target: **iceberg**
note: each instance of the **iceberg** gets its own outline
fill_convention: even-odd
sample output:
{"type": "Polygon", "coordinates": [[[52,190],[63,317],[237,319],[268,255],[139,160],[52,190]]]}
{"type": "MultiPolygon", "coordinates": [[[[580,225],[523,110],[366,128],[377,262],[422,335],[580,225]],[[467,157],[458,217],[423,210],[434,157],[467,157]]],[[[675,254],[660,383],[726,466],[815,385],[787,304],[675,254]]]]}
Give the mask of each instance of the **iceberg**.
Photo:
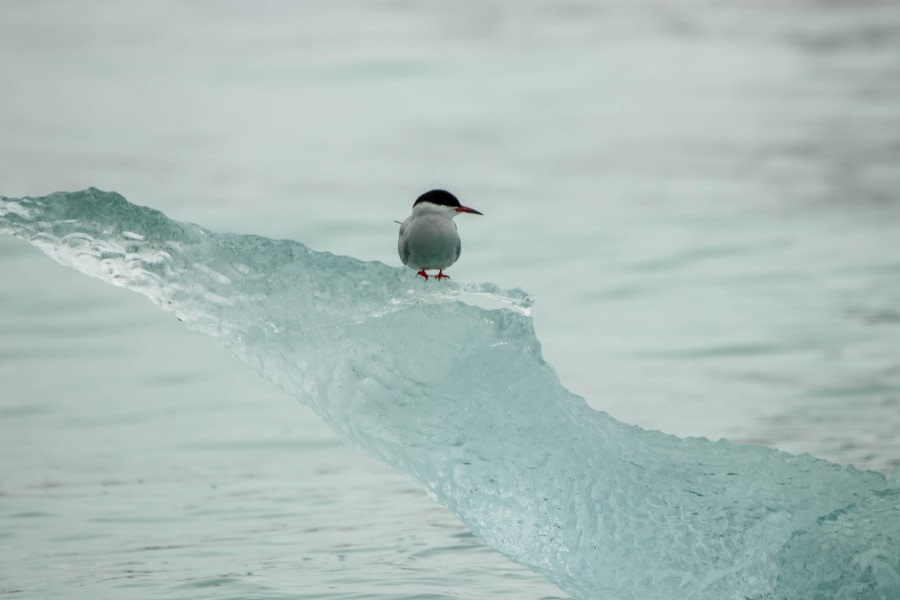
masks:
{"type": "Polygon", "coordinates": [[[545,576],[574,597],[585,599],[900,599],[900,472],[890,477],[762,447],[696,438],[684,439],[619,422],[567,391],[543,356],[529,313],[532,300],[525,292],[484,284],[422,285],[408,269],[315,251],[295,241],[211,232],[197,225],[174,221],[154,209],[133,205],[117,194],[93,189],[38,197],[0,198],[0,232],[25,239],[57,261],[112,284],[139,292],[192,328],[218,338],[232,352],[295,397],[310,405],[348,444],[407,473],[491,547],[545,576]]]}

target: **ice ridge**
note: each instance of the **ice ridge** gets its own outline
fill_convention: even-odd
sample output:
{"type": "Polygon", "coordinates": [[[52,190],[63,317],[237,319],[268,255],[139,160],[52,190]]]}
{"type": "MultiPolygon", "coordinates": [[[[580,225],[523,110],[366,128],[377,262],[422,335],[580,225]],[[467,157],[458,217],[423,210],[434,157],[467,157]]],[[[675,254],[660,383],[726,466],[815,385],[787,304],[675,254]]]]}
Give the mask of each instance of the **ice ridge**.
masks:
{"type": "Polygon", "coordinates": [[[158,211],[128,203],[121,195],[94,189],[29,198],[0,198],[0,231],[25,239],[61,263],[108,282],[140,292],[190,327],[219,338],[233,353],[320,414],[345,442],[408,473],[486,542],[509,557],[546,576],[577,599],[900,599],[900,480],[805,456],[795,456],[762,447],[675,437],[618,422],[567,391],[542,356],[529,314],[531,300],[523,291],[505,291],[489,284],[422,286],[409,270],[311,250],[298,242],[247,235],[215,234],[197,225],[170,220],[158,211]]]}

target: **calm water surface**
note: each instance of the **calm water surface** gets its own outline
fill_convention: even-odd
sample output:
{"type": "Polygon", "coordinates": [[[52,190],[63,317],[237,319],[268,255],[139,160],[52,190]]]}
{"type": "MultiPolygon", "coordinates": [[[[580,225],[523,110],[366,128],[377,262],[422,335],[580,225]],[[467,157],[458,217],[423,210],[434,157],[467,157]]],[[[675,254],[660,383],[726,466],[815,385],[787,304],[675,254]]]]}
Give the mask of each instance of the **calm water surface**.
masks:
{"type": "MultiPolygon", "coordinates": [[[[900,463],[900,12],[894,2],[713,3],[698,0],[674,7],[664,2],[369,2],[239,3],[7,2],[0,20],[0,193],[14,197],[97,186],[209,228],[298,239],[317,249],[396,264],[394,219],[403,219],[416,195],[429,187],[446,186],[487,216],[459,221],[465,249],[453,277],[524,287],[537,297],[535,319],[546,355],[568,387],[622,420],[674,433],[760,443],[885,472],[900,463]]],[[[562,598],[556,587],[490,551],[402,476],[341,446],[315,416],[217,347],[138,298],[59,267],[20,242],[0,238],[0,593],[16,597],[227,598],[562,598]]]]}

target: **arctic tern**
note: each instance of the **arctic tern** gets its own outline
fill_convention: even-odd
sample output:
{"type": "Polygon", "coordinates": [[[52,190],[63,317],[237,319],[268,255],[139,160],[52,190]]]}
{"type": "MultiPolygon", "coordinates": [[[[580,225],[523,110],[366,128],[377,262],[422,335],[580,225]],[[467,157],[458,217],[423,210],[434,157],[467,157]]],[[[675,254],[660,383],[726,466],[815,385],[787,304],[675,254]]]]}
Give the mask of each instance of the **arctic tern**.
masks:
{"type": "Polygon", "coordinates": [[[461,242],[453,218],[460,213],[482,215],[483,213],[461,204],[453,194],[444,190],[436,189],[422,194],[414,203],[412,213],[399,227],[398,253],[403,263],[410,268],[419,270],[417,274],[427,281],[429,277],[427,270],[438,270],[438,275],[431,275],[439,280],[450,278],[442,272],[458,260],[461,250],[461,242]]]}

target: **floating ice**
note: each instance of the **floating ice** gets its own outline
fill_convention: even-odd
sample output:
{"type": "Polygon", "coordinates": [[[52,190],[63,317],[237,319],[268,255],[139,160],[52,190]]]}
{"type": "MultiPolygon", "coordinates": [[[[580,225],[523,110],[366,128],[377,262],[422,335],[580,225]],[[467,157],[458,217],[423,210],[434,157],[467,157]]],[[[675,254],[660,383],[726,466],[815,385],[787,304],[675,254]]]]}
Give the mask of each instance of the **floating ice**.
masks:
{"type": "Polygon", "coordinates": [[[347,443],[404,470],[496,550],[540,572],[577,598],[638,599],[708,598],[713,599],[815,598],[897,600],[900,596],[900,475],[891,477],[755,446],[679,438],[626,425],[592,409],[562,386],[544,359],[528,313],[530,299],[522,291],[504,291],[490,285],[423,286],[406,270],[313,251],[299,243],[244,235],[214,234],[196,225],[172,221],[157,211],[133,205],[117,194],[92,189],[37,198],[0,199],[0,231],[26,239],[58,261],[113,284],[136,290],[192,327],[219,338],[231,351],[290,393],[312,406],[347,443]]]}

